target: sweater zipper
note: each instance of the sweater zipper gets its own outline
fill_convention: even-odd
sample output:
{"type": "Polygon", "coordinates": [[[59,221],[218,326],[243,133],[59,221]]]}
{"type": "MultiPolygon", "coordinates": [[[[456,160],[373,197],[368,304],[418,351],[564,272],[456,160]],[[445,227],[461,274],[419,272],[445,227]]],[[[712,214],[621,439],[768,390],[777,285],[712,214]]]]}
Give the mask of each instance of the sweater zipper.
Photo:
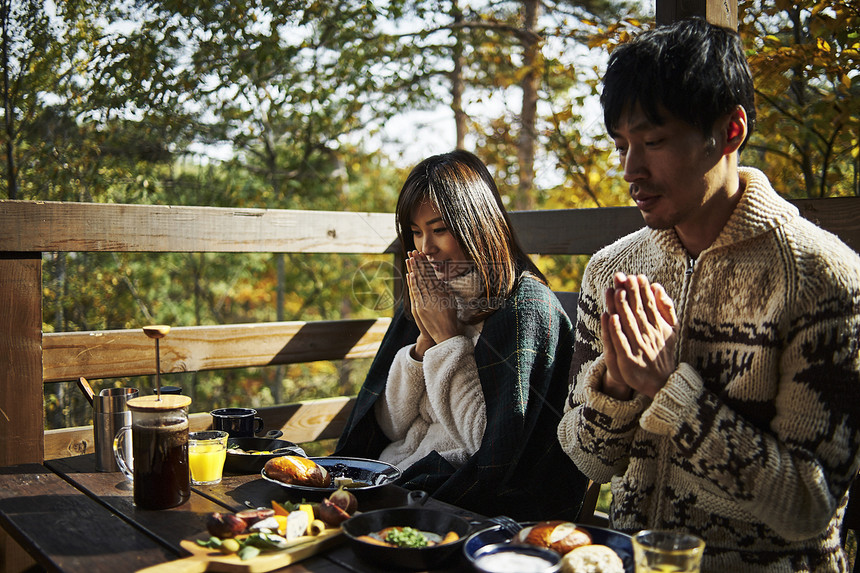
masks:
{"type": "MultiPolygon", "coordinates": [[[[686,253],[686,266],[682,283],[681,296],[680,300],[676,302],[676,309],[679,322],[678,329],[680,332],[682,317],[685,313],[689,296],[690,280],[695,268],[697,259],[686,253]],[[683,310],[677,305],[681,302],[683,310]]],[[[663,527],[663,505],[665,496],[662,489],[658,489],[654,502],[652,513],[654,520],[650,526],[657,529],[663,527]]],[[[665,477],[670,473],[669,466],[668,455],[664,455],[664,461],[659,471],[661,476],[665,477]]],[[[679,339],[675,349],[676,355],[676,361],[680,361],[682,341],[679,339]]],[[[665,450],[668,447],[664,441],[661,447],[665,450]]]]}
{"type": "MultiPolygon", "coordinates": [[[[698,257],[694,257],[685,251],[686,259],[686,266],[682,282],[682,286],[679,300],[675,301],[678,320],[678,331],[680,333],[683,316],[687,314],[687,307],[690,297],[690,292],[692,277],[698,257]]],[[[675,348],[676,359],[679,363],[682,350],[683,341],[679,338],[675,348]]]]}

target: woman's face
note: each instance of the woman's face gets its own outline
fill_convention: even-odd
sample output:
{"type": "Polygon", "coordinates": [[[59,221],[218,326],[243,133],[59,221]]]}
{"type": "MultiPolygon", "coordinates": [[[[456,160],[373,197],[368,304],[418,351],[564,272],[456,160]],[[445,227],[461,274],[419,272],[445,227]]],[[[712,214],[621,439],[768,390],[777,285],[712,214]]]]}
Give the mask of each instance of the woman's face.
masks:
{"type": "Polygon", "coordinates": [[[466,272],[472,268],[472,264],[467,258],[455,237],[448,229],[437,208],[428,200],[418,205],[411,214],[411,230],[415,248],[426,255],[433,267],[437,277],[441,280],[449,280],[466,272]]]}

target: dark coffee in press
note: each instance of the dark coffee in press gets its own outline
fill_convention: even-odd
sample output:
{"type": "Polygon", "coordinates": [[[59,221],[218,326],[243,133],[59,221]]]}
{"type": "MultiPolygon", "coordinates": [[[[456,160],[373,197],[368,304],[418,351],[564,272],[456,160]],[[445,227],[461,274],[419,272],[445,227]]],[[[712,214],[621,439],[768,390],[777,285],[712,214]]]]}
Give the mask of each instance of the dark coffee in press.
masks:
{"type": "Polygon", "coordinates": [[[185,502],[190,496],[190,490],[188,458],[188,420],[183,418],[154,420],[150,419],[135,422],[132,426],[132,444],[134,463],[134,500],[136,507],[144,509],[163,509],[177,506],[185,502]]]}

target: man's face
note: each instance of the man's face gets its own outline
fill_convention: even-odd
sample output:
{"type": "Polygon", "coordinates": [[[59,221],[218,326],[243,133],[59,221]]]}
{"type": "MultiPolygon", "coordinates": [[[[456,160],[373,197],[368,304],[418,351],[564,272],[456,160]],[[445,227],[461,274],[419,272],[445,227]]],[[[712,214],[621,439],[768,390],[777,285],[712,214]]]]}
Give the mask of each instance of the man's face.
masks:
{"type": "Polygon", "coordinates": [[[614,142],[619,153],[625,181],[629,182],[629,192],[649,227],[657,229],[677,228],[679,232],[692,233],[707,220],[707,205],[721,184],[713,172],[720,156],[699,129],[660,110],[665,123],[659,125],[651,122],[637,105],[634,109],[622,115],[614,134],[614,142]]]}

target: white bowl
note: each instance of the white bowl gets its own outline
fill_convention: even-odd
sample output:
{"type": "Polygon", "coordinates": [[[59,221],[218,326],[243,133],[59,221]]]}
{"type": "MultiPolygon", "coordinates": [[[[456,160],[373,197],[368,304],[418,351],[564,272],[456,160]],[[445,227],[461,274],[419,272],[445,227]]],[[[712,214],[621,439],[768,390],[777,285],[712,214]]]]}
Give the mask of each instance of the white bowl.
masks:
{"type": "Polygon", "coordinates": [[[547,549],[529,545],[506,543],[498,543],[485,546],[476,552],[472,564],[476,571],[480,573],[556,573],[560,571],[561,557],[555,552],[547,549]]]}

